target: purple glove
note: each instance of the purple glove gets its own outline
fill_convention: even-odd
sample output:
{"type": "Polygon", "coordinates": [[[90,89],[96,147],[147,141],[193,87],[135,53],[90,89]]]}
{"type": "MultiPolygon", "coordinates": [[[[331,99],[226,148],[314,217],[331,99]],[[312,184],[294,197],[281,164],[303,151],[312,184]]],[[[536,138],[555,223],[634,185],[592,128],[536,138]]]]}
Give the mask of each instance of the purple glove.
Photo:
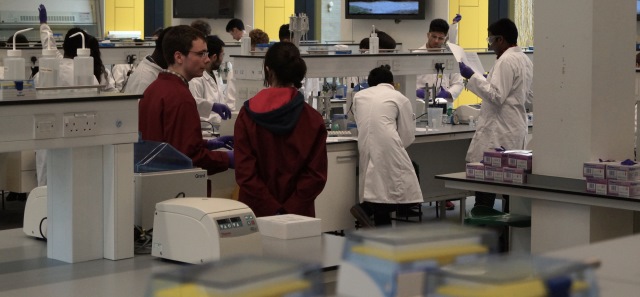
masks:
{"type": "Polygon", "coordinates": [[[226,147],[224,142],[217,139],[209,139],[207,142],[206,147],[210,150],[214,150],[226,147]]]}
{"type": "Polygon", "coordinates": [[[453,99],[451,94],[450,92],[446,90],[441,86],[439,91],[436,96],[436,98],[442,98],[449,99],[453,99]]]}
{"type": "Polygon", "coordinates": [[[226,145],[224,147],[228,149],[233,149],[234,143],[234,137],[232,136],[221,136],[215,139],[222,142],[226,145]]]}
{"type": "Polygon", "coordinates": [[[474,72],[471,68],[464,64],[464,62],[460,62],[459,65],[460,70],[460,74],[464,77],[468,79],[470,79],[474,72]]]}
{"type": "Polygon", "coordinates": [[[227,105],[219,103],[214,103],[213,108],[212,106],[212,111],[218,114],[224,120],[231,119],[231,111],[227,105]]]}
{"type": "Polygon", "coordinates": [[[45,6],[42,4],[40,4],[38,8],[39,12],[39,19],[41,24],[46,23],[47,23],[47,14],[45,6]]]}
{"type": "Polygon", "coordinates": [[[227,155],[229,159],[229,167],[230,169],[234,169],[235,167],[235,156],[234,151],[230,150],[232,151],[226,151],[227,155]]]}
{"type": "Polygon", "coordinates": [[[460,14],[456,14],[456,15],[453,19],[453,24],[457,23],[461,20],[462,16],[460,14]]]}
{"type": "Polygon", "coordinates": [[[416,90],[416,96],[419,98],[424,99],[425,97],[425,89],[421,88],[416,90]]]}
{"type": "Polygon", "coordinates": [[[483,77],[487,78],[488,74],[488,72],[484,72],[486,73],[483,73],[483,77]]]}

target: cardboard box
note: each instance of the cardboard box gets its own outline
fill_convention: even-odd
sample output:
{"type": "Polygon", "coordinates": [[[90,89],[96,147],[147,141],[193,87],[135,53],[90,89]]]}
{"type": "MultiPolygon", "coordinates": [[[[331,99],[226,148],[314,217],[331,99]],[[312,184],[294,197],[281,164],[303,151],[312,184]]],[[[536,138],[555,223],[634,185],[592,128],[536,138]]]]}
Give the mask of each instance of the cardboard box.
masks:
{"type": "Polygon", "coordinates": [[[258,226],[261,234],[265,236],[273,237],[281,239],[291,239],[317,236],[321,236],[321,219],[309,217],[293,214],[288,214],[284,215],[261,217],[257,218],[258,226]]]}
{"type": "Polygon", "coordinates": [[[640,198],[640,181],[632,181],[612,180],[608,180],[608,195],[621,197],[634,198],[640,198]]]}
{"type": "Polygon", "coordinates": [[[488,166],[497,167],[507,167],[508,165],[508,155],[504,152],[506,151],[498,151],[493,150],[489,151],[485,151],[483,154],[483,163],[488,166]]]}
{"type": "Polygon", "coordinates": [[[607,163],[606,168],[606,178],[608,179],[628,181],[633,181],[640,180],[640,164],[630,165],[622,165],[618,162],[614,163],[607,163]]]}
{"type": "Polygon", "coordinates": [[[504,180],[504,171],[502,167],[485,166],[485,180],[491,180],[501,182],[505,181],[504,180]]]}
{"type": "Polygon", "coordinates": [[[466,166],[466,177],[469,178],[480,179],[484,179],[485,173],[485,165],[481,163],[477,162],[473,162],[475,163],[467,163],[466,166]]]}
{"type": "Polygon", "coordinates": [[[527,174],[525,170],[521,168],[515,168],[505,167],[507,168],[503,168],[503,176],[504,182],[512,183],[517,184],[522,184],[526,183],[526,180],[527,174]]]}
{"type": "Polygon", "coordinates": [[[597,162],[585,162],[583,165],[583,176],[587,178],[599,179],[603,179],[607,178],[606,173],[606,165],[610,163],[611,162],[599,162],[595,161],[597,162]]]}
{"type": "Polygon", "coordinates": [[[608,193],[608,182],[606,179],[600,178],[587,178],[586,181],[586,191],[590,193],[600,194],[603,195],[607,195],[608,193]]]}
{"type": "Polygon", "coordinates": [[[524,169],[528,173],[532,172],[532,151],[527,151],[522,150],[518,151],[506,151],[508,162],[508,167],[524,169]]]}

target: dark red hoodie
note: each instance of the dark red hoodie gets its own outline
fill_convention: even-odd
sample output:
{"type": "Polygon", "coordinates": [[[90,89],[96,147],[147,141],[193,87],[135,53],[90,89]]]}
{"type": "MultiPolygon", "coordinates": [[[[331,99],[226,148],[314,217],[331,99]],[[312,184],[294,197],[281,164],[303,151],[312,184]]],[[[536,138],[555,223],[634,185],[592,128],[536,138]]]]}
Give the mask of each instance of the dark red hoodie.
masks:
{"type": "Polygon", "coordinates": [[[239,200],[249,206],[257,216],[267,216],[288,213],[314,217],[314,200],[323,190],[327,177],[327,159],[326,140],[327,134],[323,119],[318,112],[304,102],[303,95],[293,88],[269,88],[263,90],[245,103],[239,114],[235,125],[234,140],[236,180],[240,188],[239,200]]]}

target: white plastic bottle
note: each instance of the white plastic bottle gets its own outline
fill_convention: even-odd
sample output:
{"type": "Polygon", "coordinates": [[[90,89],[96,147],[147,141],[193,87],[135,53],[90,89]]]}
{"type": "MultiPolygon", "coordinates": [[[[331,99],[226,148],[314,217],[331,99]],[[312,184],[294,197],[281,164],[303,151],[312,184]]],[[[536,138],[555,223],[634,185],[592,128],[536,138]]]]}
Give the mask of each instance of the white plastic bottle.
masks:
{"type": "Polygon", "coordinates": [[[245,30],[240,40],[241,46],[241,55],[250,55],[251,47],[251,39],[249,36],[248,32],[245,30]]]}
{"type": "MultiPolygon", "coordinates": [[[[46,49],[43,48],[41,57],[39,61],[39,74],[37,83],[36,87],[53,87],[58,86],[58,79],[60,64],[60,60],[56,57],[57,49],[51,47],[51,43],[49,43],[49,47],[46,49]]],[[[52,33],[48,32],[49,36],[52,33]]]]}
{"type": "Polygon", "coordinates": [[[26,80],[25,69],[25,60],[22,56],[22,51],[17,49],[16,48],[16,35],[30,30],[33,28],[27,28],[29,29],[20,30],[16,32],[13,36],[13,49],[7,51],[7,56],[3,59],[4,71],[4,80],[26,80]]]}
{"type": "Polygon", "coordinates": [[[84,35],[82,32],[78,32],[70,36],[70,38],[80,35],[82,39],[82,48],[77,49],[77,55],[74,59],[73,63],[74,67],[74,85],[79,86],[85,86],[94,84],[93,63],[93,57],[90,56],[90,49],[85,48],[85,42],[84,35]]]}
{"type": "Polygon", "coordinates": [[[378,54],[379,52],[379,37],[378,39],[377,34],[375,31],[375,26],[372,26],[372,32],[369,39],[369,54],[378,54]]]}

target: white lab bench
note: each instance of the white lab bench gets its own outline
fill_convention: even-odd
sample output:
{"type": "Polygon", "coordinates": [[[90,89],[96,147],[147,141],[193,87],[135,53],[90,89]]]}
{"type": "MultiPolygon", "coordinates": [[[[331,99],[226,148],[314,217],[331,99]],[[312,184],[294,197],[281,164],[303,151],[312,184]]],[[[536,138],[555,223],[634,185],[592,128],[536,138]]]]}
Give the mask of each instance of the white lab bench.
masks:
{"type": "MultiPolygon", "coordinates": [[[[99,260],[70,264],[47,258],[47,242],[28,237],[20,229],[0,230],[0,275],[0,293],[3,297],[44,296],[87,296],[100,297],[123,296],[144,296],[153,273],[184,268],[186,264],[163,260],[147,255],[137,255],[133,258],[117,261],[99,260]]],[[[335,281],[336,270],[341,258],[344,238],[331,235],[324,235],[314,237],[286,240],[262,236],[263,255],[316,263],[321,263],[326,282],[330,288],[335,281]]]]}
{"type": "Polygon", "coordinates": [[[0,152],[11,152],[40,149],[48,149],[48,257],[71,263],[105,258],[114,260],[128,258],[133,256],[133,158],[133,144],[138,138],[138,123],[137,102],[140,95],[126,94],[98,94],[94,92],[50,95],[39,95],[9,98],[6,94],[0,102],[0,152]]]}
{"type": "Polygon", "coordinates": [[[640,199],[617,197],[586,192],[586,180],[531,174],[527,174],[527,184],[511,184],[492,181],[467,178],[465,172],[437,175],[436,179],[443,180],[446,188],[504,194],[531,199],[531,253],[537,253],[548,252],[565,248],[583,245],[632,234],[633,230],[633,211],[640,211],[640,199]]]}

